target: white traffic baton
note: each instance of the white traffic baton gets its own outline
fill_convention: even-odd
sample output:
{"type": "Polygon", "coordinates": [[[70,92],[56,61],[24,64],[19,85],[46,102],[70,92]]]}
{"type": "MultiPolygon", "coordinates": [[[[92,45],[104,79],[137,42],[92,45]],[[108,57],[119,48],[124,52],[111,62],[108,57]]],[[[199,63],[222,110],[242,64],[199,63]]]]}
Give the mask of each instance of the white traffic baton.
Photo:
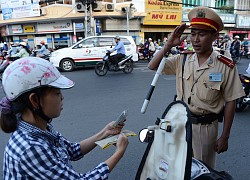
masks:
{"type": "Polygon", "coordinates": [[[146,97],[144,101],[143,105],[141,109],[141,113],[143,114],[145,113],[150,100],[152,95],[155,88],[155,86],[164,67],[167,59],[168,58],[164,57],[163,58],[160,63],[155,75],[151,84],[150,88],[146,97]]]}

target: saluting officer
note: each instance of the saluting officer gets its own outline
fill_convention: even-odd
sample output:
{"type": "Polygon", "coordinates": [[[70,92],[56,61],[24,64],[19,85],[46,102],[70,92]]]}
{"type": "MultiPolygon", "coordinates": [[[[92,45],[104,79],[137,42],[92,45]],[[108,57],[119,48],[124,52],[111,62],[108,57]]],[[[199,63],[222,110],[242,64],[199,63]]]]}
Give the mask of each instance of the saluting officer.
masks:
{"type": "MultiPolygon", "coordinates": [[[[216,152],[221,153],[228,150],[228,141],[235,111],[235,100],[245,95],[242,87],[235,64],[228,58],[219,54],[219,52],[213,50],[212,44],[218,37],[219,33],[224,27],[223,23],[221,19],[214,10],[204,7],[196,7],[191,10],[188,15],[191,29],[191,40],[195,54],[182,54],[174,56],[168,58],[163,71],[164,74],[176,74],[176,82],[177,100],[182,100],[187,103],[192,115],[191,116],[193,132],[193,153],[195,158],[203,161],[213,168],[215,168],[216,158],[216,152]],[[224,123],[221,135],[217,138],[218,132],[218,120],[222,119],[224,113],[224,123]]],[[[186,24],[181,25],[176,27],[174,31],[170,36],[167,42],[164,46],[154,57],[148,65],[149,69],[155,70],[157,69],[162,58],[167,55],[171,48],[180,44],[187,36],[180,37],[186,28],[186,24]]]]}

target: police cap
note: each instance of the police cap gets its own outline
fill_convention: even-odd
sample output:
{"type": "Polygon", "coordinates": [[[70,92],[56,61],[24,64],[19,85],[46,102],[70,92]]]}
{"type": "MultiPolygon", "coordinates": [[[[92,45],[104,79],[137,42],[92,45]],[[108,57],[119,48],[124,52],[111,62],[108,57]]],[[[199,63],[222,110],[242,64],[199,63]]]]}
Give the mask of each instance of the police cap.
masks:
{"type": "Polygon", "coordinates": [[[224,26],[222,21],[218,14],[212,9],[211,9],[207,7],[203,7],[199,6],[201,7],[196,7],[191,10],[188,15],[188,18],[191,23],[190,24],[191,28],[197,29],[208,30],[214,30],[217,32],[223,30],[224,26]]]}

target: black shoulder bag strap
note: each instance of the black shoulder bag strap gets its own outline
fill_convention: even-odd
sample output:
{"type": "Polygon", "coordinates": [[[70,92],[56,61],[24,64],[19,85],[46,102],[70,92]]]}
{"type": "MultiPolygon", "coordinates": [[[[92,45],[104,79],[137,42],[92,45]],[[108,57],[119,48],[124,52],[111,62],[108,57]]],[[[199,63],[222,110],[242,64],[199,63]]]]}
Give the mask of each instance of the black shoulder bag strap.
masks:
{"type": "MultiPolygon", "coordinates": [[[[192,158],[192,125],[190,121],[190,119],[189,119],[186,124],[186,133],[187,133],[186,137],[187,145],[187,155],[185,171],[184,180],[190,180],[191,174],[192,158]]],[[[183,82],[184,68],[187,57],[187,53],[186,55],[185,53],[182,61],[182,100],[183,102],[183,97],[184,91],[183,82]]],[[[189,113],[189,118],[190,116],[190,111],[189,113]]],[[[187,109],[189,108],[186,105],[187,109]]]]}
{"type": "Polygon", "coordinates": [[[182,61],[182,96],[181,100],[183,101],[183,97],[184,91],[183,82],[184,68],[187,57],[187,53],[186,55],[185,53],[182,61]]]}

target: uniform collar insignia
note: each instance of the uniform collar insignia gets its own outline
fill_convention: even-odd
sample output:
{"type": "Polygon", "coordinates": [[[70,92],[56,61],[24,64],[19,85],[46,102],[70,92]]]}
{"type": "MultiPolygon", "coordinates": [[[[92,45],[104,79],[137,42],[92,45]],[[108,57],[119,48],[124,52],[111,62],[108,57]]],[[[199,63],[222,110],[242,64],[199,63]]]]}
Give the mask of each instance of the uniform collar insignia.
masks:
{"type": "Polygon", "coordinates": [[[213,64],[213,60],[210,55],[210,58],[208,62],[208,66],[209,65],[213,64]]]}
{"type": "Polygon", "coordinates": [[[197,11],[196,17],[199,18],[205,18],[205,11],[200,9],[200,10],[197,11]]]}

